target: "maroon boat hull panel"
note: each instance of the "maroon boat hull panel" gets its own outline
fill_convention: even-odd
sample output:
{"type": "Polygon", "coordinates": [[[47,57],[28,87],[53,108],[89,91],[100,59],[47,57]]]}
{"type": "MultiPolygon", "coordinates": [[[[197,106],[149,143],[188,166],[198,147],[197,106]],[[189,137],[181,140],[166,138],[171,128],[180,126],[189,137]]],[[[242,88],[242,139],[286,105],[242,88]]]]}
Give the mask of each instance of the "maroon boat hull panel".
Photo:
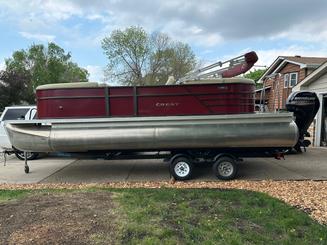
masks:
{"type": "Polygon", "coordinates": [[[227,114],[254,113],[254,85],[250,84],[232,84],[199,84],[168,86],[134,87],[111,87],[79,88],[51,89],[37,90],[37,104],[38,116],[41,119],[54,118],[76,118],[99,117],[147,116],[157,116],[196,115],[227,114]]]}

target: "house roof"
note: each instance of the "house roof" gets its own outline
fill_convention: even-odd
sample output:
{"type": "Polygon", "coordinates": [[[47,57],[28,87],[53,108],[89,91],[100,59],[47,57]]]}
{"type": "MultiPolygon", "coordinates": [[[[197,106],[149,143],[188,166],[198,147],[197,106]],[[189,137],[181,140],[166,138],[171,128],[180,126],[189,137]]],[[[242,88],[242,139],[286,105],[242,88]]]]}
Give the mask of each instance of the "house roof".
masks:
{"type": "Polygon", "coordinates": [[[295,86],[293,87],[292,91],[296,91],[301,90],[301,87],[305,87],[309,85],[313,82],[317,80],[320,77],[327,73],[327,61],[322,64],[315,70],[299,83],[295,86]]]}
{"type": "Polygon", "coordinates": [[[320,65],[326,61],[327,61],[327,57],[310,57],[292,56],[280,56],[282,57],[289,61],[294,61],[292,62],[300,63],[304,65],[320,65]]]}
{"type": "Polygon", "coordinates": [[[258,83],[262,83],[264,78],[275,75],[288,63],[290,63],[298,65],[302,68],[314,68],[314,69],[318,67],[323,63],[327,61],[327,57],[312,57],[292,56],[278,56],[277,58],[272,64],[260,78],[258,82],[258,83]]]}

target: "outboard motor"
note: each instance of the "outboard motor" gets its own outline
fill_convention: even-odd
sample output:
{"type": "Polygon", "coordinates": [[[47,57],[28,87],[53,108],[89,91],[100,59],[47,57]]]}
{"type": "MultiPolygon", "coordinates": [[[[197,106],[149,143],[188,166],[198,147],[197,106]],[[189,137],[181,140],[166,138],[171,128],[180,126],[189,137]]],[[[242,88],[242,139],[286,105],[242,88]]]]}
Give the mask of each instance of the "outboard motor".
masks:
{"type": "Polygon", "coordinates": [[[295,117],[295,123],[297,124],[299,131],[299,138],[297,144],[293,147],[299,152],[301,152],[301,147],[307,147],[312,143],[308,140],[304,140],[304,137],[311,135],[307,131],[310,125],[313,121],[316,114],[319,109],[320,105],[319,100],[315,92],[299,91],[291,93],[286,102],[286,108],[289,112],[293,112],[295,117]]]}

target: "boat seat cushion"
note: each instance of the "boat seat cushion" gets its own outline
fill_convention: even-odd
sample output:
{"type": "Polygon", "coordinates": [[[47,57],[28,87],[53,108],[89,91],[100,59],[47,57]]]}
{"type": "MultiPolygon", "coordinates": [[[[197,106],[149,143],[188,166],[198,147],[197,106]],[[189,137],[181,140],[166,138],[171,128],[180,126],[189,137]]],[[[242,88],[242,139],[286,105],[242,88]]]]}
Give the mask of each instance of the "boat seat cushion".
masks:
{"type": "Polygon", "coordinates": [[[79,88],[89,88],[104,87],[108,87],[109,85],[103,83],[91,82],[78,82],[74,83],[62,83],[48,84],[42,85],[37,87],[37,90],[43,90],[56,89],[60,89],[79,88]]]}

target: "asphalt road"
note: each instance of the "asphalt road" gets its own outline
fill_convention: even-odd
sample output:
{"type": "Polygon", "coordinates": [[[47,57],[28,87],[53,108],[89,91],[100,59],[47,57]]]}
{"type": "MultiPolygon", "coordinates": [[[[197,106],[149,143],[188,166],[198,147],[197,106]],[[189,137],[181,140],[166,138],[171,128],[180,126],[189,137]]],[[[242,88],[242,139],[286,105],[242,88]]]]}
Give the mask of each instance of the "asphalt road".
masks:
{"type": "MultiPolygon", "coordinates": [[[[89,183],[100,182],[127,181],[160,181],[169,180],[168,164],[160,160],[117,160],[113,161],[105,160],[85,160],[56,157],[48,157],[28,162],[30,164],[30,174],[24,174],[24,163],[12,157],[7,162],[7,166],[3,166],[0,160],[0,183],[56,183],[60,182],[71,183],[78,183],[85,182],[89,183]]],[[[270,179],[277,180],[327,180],[327,148],[309,148],[307,152],[302,154],[287,155],[285,160],[276,160],[272,158],[251,158],[245,159],[239,166],[239,170],[238,179],[247,180],[266,180],[270,179]]],[[[217,180],[213,174],[210,167],[197,167],[194,176],[193,181],[210,181],[217,180]]]]}

